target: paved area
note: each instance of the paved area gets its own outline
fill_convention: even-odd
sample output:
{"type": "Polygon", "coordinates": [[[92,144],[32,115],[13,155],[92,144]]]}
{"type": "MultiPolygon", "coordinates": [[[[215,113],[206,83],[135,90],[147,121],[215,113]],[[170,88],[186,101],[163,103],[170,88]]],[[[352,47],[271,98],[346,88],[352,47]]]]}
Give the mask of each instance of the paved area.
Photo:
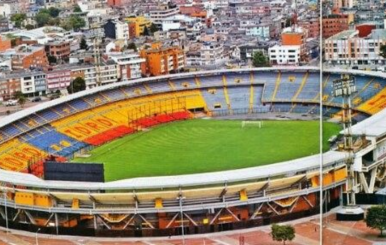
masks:
{"type": "MultiPolygon", "coordinates": [[[[273,242],[270,233],[270,226],[266,226],[243,230],[231,231],[212,234],[185,236],[185,240],[181,237],[143,238],[98,238],[80,237],[62,236],[58,237],[39,234],[36,241],[36,234],[17,231],[9,231],[8,233],[3,229],[0,230],[0,245],[31,245],[35,244],[44,245],[119,245],[123,244],[128,245],[242,245],[279,245],[283,243],[273,242]]],[[[335,213],[331,213],[323,218],[323,234],[322,238],[323,244],[330,245],[386,245],[386,239],[380,239],[378,236],[378,231],[368,228],[363,221],[355,222],[349,222],[335,221],[335,213]]],[[[320,236],[320,220],[318,215],[311,217],[289,222],[294,226],[296,233],[295,239],[291,242],[287,242],[288,245],[317,245],[321,243],[320,236]]]]}

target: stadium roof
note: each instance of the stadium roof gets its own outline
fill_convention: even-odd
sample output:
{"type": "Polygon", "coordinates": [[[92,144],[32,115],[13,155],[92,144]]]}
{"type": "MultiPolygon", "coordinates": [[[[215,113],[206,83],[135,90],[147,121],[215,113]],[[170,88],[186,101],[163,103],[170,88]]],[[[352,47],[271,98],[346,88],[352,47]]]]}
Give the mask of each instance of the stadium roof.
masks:
{"type": "MultiPolygon", "coordinates": [[[[233,170],[208,173],[172,176],[152,177],[135,178],[109,182],[105,183],[83,182],[63,181],[49,181],[43,180],[33,175],[10,171],[0,170],[0,181],[17,185],[26,186],[44,189],[69,190],[129,190],[152,189],[175,188],[183,187],[204,186],[210,185],[231,183],[272,177],[282,175],[289,175],[308,170],[319,169],[321,160],[321,154],[310,156],[280,163],[263,166],[233,170]]],[[[337,163],[341,163],[346,157],[345,153],[335,151],[331,151],[323,154],[323,165],[326,167],[337,163]]]]}
{"type": "MultiPolygon", "coordinates": [[[[362,135],[364,134],[369,137],[374,137],[378,138],[384,136],[386,133],[386,110],[383,110],[367,119],[360,122],[352,127],[352,135],[362,135]]],[[[343,134],[343,131],[340,132],[343,134]]]]}

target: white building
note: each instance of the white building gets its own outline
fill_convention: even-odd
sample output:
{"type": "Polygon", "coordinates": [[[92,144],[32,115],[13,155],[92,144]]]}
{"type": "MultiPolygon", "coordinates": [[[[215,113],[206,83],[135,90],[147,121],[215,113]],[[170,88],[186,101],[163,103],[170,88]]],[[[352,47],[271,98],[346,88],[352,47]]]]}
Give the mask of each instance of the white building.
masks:
{"type": "Polygon", "coordinates": [[[223,44],[216,42],[204,42],[197,50],[188,52],[186,60],[187,60],[187,65],[190,66],[206,66],[215,67],[223,65],[228,59],[224,54],[224,48],[223,44]]]}
{"type": "Polygon", "coordinates": [[[142,74],[141,66],[147,61],[145,59],[140,57],[139,54],[133,51],[132,52],[128,51],[129,52],[116,52],[110,53],[108,54],[110,59],[114,61],[117,65],[117,67],[118,77],[123,81],[131,79],[141,78],[142,74]]]}
{"type": "Polygon", "coordinates": [[[276,45],[274,46],[269,48],[268,51],[270,63],[274,65],[298,65],[300,61],[300,49],[301,51],[300,45],[286,45],[284,46],[276,45]]]}
{"type": "Polygon", "coordinates": [[[116,39],[119,40],[124,40],[126,44],[129,38],[129,31],[128,24],[124,22],[120,21],[117,21],[115,24],[116,39]]]}
{"type": "Polygon", "coordinates": [[[18,5],[16,1],[14,2],[0,2],[0,16],[6,17],[8,18],[12,15],[18,12],[18,5]]]}
{"type": "Polygon", "coordinates": [[[32,94],[30,93],[42,95],[46,90],[46,77],[45,73],[41,72],[37,72],[39,73],[28,73],[21,76],[20,82],[21,88],[21,92],[24,94],[32,94]]]}
{"type": "Polygon", "coordinates": [[[165,19],[178,15],[180,12],[178,6],[170,2],[168,2],[170,3],[158,5],[156,9],[150,11],[149,16],[152,22],[160,27],[162,27],[162,23],[165,19]]]}
{"type": "Polygon", "coordinates": [[[247,36],[252,36],[264,38],[269,38],[270,36],[270,26],[267,24],[262,24],[258,25],[253,25],[240,27],[239,30],[245,30],[247,36]]]}
{"type": "Polygon", "coordinates": [[[118,81],[118,75],[119,75],[118,71],[118,67],[116,63],[111,61],[108,61],[100,65],[100,84],[103,85],[110,84],[114,83],[118,81]]]}
{"type": "Polygon", "coordinates": [[[193,24],[195,21],[195,19],[187,16],[185,15],[178,14],[164,19],[163,21],[162,19],[162,30],[165,31],[180,29],[182,27],[193,24]]]}

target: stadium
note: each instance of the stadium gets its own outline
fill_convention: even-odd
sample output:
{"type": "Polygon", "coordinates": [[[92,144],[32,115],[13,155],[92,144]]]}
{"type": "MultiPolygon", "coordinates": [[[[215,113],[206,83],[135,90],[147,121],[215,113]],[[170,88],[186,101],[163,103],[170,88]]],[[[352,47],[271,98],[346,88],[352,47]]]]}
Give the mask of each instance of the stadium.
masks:
{"type": "Polygon", "coordinates": [[[336,70],[324,71],[321,85],[319,69],[311,67],[293,68],[263,68],[198,72],[146,78],[99,87],[47,102],[4,118],[0,124],[0,172],[1,192],[0,225],[8,228],[35,232],[39,228],[42,233],[63,235],[102,236],[161,236],[197,234],[252,227],[290,220],[318,213],[321,183],[323,187],[323,201],[326,211],[343,203],[348,170],[346,164],[347,154],[339,149],[339,144],[341,128],[338,122],[343,109],[341,99],[332,96],[332,81],[340,78],[343,73],[355,76],[357,92],[352,98],[354,127],[351,133],[354,137],[356,193],[373,193],[384,186],[385,133],[383,108],[386,104],[386,77],[378,73],[336,70]],[[323,176],[319,176],[320,149],[319,132],[319,115],[323,108],[323,176]]]}

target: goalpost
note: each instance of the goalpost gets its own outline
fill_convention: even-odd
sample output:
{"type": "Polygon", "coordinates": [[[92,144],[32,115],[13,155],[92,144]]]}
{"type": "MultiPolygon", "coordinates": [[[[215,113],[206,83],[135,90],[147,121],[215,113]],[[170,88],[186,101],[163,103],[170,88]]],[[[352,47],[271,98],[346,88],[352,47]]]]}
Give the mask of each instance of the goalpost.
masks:
{"type": "Polygon", "coordinates": [[[242,121],[241,127],[244,128],[250,126],[255,126],[259,128],[262,128],[263,124],[263,121],[242,121]]]}

